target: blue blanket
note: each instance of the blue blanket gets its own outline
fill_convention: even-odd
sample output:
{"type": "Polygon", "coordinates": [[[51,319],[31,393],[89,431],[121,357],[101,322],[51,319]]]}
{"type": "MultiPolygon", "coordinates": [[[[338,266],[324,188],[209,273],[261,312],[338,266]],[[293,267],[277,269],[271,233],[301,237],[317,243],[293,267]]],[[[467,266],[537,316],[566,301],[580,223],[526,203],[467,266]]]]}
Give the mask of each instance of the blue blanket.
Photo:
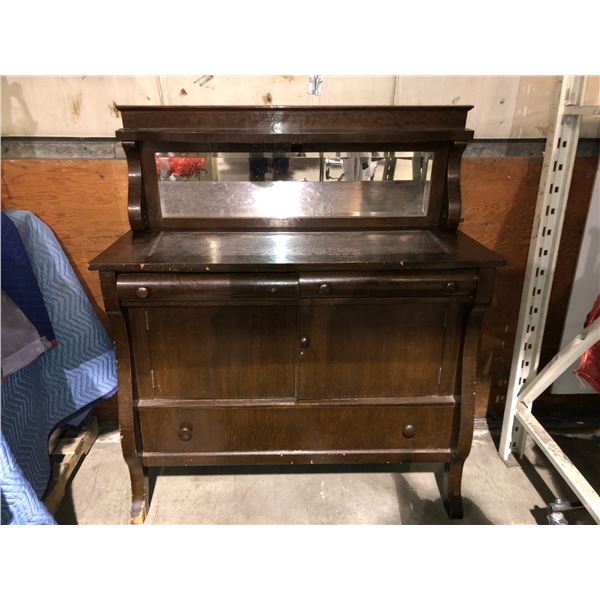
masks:
{"type": "MultiPolygon", "coordinates": [[[[48,453],[48,438],[57,426],[77,426],[87,417],[93,404],[114,394],[117,386],[114,352],[111,341],[96,315],[69,262],[51,230],[35,216],[26,211],[8,211],[8,215],[18,231],[42,295],[57,343],[55,348],[41,355],[30,364],[14,373],[2,382],[0,457],[1,523],[54,523],[39,500],[47,490],[51,475],[51,465],[48,453]]],[[[11,266],[3,263],[2,277],[11,266]]]]}
{"type": "Polygon", "coordinates": [[[7,213],[1,213],[2,234],[1,245],[2,250],[1,257],[2,290],[13,300],[42,336],[51,342],[55,340],[55,337],[44,300],[26,249],[21,238],[19,230],[7,213]]]}

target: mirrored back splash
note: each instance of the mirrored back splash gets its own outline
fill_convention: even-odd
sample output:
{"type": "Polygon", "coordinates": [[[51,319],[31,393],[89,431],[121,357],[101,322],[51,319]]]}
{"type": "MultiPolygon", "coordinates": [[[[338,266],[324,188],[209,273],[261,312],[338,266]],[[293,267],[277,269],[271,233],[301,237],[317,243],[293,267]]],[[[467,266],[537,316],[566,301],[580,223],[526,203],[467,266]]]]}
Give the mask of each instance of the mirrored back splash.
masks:
{"type": "Polygon", "coordinates": [[[358,153],[340,152],[314,153],[156,153],[155,157],[162,214],[164,218],[275,218],[385,216],[424,216],[427,211],[434,157],[432,152],[363,152],[358,153]]]}

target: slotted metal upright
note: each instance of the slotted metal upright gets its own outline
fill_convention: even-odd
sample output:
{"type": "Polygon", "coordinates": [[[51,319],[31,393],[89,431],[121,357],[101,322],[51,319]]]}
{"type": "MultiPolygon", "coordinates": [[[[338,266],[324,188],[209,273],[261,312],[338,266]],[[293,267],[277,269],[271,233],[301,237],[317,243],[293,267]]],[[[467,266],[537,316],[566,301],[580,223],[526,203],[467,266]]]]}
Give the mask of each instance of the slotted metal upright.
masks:
{"type": "Polygon", "coordinates": [[[600,523],[600,498],[585,479],[531,413],[531,405],[536,398],[586,350],[600,339],[600,320],[587,328],[556,356],[542,372],[536,376],[553,280],[582,118],[600,115],[600,106],[582,106],[586,82],[583,76],[561,77],[554,99],[554,121],[548,134],[545,151],[527,263],[507,394],[499,452],[506,462],[511,452],[518,452],[522,455],[528,434],[547,456],[596,521],[600,523]]]}

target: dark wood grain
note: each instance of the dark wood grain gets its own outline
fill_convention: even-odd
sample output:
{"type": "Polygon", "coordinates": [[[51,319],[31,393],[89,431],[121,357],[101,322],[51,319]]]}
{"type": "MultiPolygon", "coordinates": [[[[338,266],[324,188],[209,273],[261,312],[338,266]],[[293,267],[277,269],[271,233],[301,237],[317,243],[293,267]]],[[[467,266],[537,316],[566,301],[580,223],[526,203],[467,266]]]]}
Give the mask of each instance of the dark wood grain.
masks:
{"type": "Polygon", "coordinates": [[[141,231],[147,228],[148,222],[147,209],[143,185],[142,172],[138,147],[135,142],[123,142],[122,144],[126,156],[128,169],[128,216],[131,229],[137,231],[141,231]]]}
{"type": "MultiPolygon", "coordinates": [[[[138,149],[148,215],[147,230],[128,233],[90,263],[104,278],[103,291],[114,328],[125,394],[120,402],[124,454],[130,468],[135,514],[143,520],[144,467],[154,465],[390,463],[405,461],[442,461],[446,467],[444,497],[449,516],[460,517],[462,468],[471,448],[478,341],[483,316],[490,301],[494,269],[503,259],[457,229],[461,214],[460,157],[472,133],[464,128],[468,107],[332,108],[123,107],[124,127],[117,136],[138,149]],[[208,215],[198,215],[183,203],[175,216],[161,205],[154,158],[155,151],[258,149],[265,150],[347,149],[365,147],[375,141],[378,148],[433,149],[435,155],[426,214],[391,216],[381,201],[395,201],[383,186],[304,184],[297,186],[301,214],[255,211],[246,216],[226,211],[228,199],[218,186],[208,215]],[[374,215],[373,198],[384,211],[374,215]],[[328,198],[335,205],[328,217],[328,198]]],[[[240,183],[227,193],[243,206],[258,192],[257,186],[240,183]]],[[[185,202],[191,186],[180,186],[185,202]]],[[[292,188],[280,186],[283,201],[292,188]]]]}
{"type": "Polygon", "coordinates": [[[440,223],[443,228],[449,230],[455,230],[460,223],[461,211],[460,167],[463,153],[466,148],[466,143],[462,142],[456,142],[450,146],[448,161],[446,185],[444,190],[443,207],[440,216],[440,223]]]}
{"type": "Polygon", "coordinates": [[[470,452],[473,438],[475,393],[477,380],[477,354],[480,338],[483,319],[491,301],[494,275],[494,269],[486,268],[479,271],[480,282],[474,304],[469,312],[462,338],[461,367],[459,371],[460,391],[460,401],[458,406],[459,424],[455,431],[457,436],[453,460],[445,465],[444,482],[444,503],[450,518],[462,518],[463,512],[461,489],[462,481],[462,474],[464,463],[470,452]]]}
{"type": "Polygon", "coordinates": [[[454,408],[454,402],[444,402],[437,405],[341,405],[327,406],[311,404],[215,407],[189,404],[182,406],[143,405],[139,410],[145,452],[182,453],[230,454],[248,452],[267,452],[274,463],[290,462],[290,452],[318,452],[369,451],[384,452],[392,450],[442,450],[450,448],[454,408]],[[192,423],[193,432],[191,440],[183,441],[177,433],[182,423],[192,423]],[[408,423],[415,427],[414,437],[404,437],[403,430],[408,423]],[[275,459],[278,452],[288,453],[284,460],[275,459]]]}
{"type": "Polygon", "coordinates": [[[344,231],[264,231],[211,232],[191,231],[149,231],[142,234],[126,234],[90,263],[90,268],[140,272],[185,272],[288,271],[292,268],[306,270],[420,269],[425,268],[437,269],[473,268],[483,264],[502,265],[501,258],[461,232],[456,233],[426,230],[379,231],[364,230],[344,231]]]}
{"type": "MultiPolygon", "coordinates": [[[[143,273],[122,273],[117,280],[117,292],[122,304],[147,305],[164,304],[171,300],[180,303],[200,303],[204,300],[217,300],[221,302],[229,300],[294,298],[298,296],[298,276],[293,273],[275,273],[270,276],[240,273],[199,274],[143,273]]],[[[441,289],[443,284],[440,280],[438,285],[441,289]]]]}
{"type": "Polygon", "coordinates": [[[126,320],[124,314],[120,311],[116,291],[116,278],[114,272],[105,271],[100,274],[101,285],[110,328],[115,348],[119,386],[118,396],[119,422],[123,455],[130,474],[132,494],[132,502],[130,514],[130,520],[132,524],[143,523],[146,517],[149,505],[149,496],[147,474],[141,463],[142,442],[135,405],[136,400],[132,378],[131,354],[126,320]]]}
{"type": "MultiPolygon", "coordinates": [[[[312,107],[148,107],[122,106],[124,128],[117,132],[117,138],[123,142],[131,162],[132,195],[137,201],[131,205],[147,211],[147,224],[135,211],[132,215],[136,230],[142,227],[159,228],[209,227],[214,229],[237,223],[242,227],[253,223],[241,223],[248,215],[222,215],[229,198],[252,198],[245,182],[214,183],[210,192],[217,204],[203,220],[197,213],[202,204],[186,202],[188,188],[175,190],[181,201],[175,204],[166,197],[161,200],[155,164],[155,154],[173,152],[252,152],[277,151],[282,152],[371,151],[375,146],[382,151],[432,151],[434,155],[429,203],[424,217],[416,216],[412,224],[404,217],[386,215],[385,198],[399,195],[393,185],[377,186],[385,196],[381,208],[366,207],[373,213],[369,218],[387,227],[433,225],[439,221],[442,197],[445,193],[446,228],[457,228],[460,214],[460,188],[456,186],[461,151],[466,141],[472,139],[473,131],[465,129],[466,116],[471,107],[312,107]],[[139,202],[140,177],[138,171],[140,167],[143,201],[139,202]],[[452,158],[452,168],[448,170],[449,151],[452,158]],[[186,205],[189,214],[179,215],[186,205]],[[445,179],[448,172],[450,179],[450,187],[445,179]]],[[[294,186],[294,182],[279,182],[283,200],[292,196],[298,207],[304,202],[318,212],[319,206],[315,194],[321,193],[321,185],[294,186]],[[299,199],[297,189],[303,190],[299,199]]],[[[349,198],[332,209],[340,215],[324,215],[333,218],[325,227],[344,227],[344,211],[355,216],[356,209],[349,198]]],[[[303,215],[289,214],[286,226],[303,227],[303,215]]],[[[327,191],[331,196],[331,207],[335,205],[335,188],[327,191]]],[[[275,215],[271,212],[262,222],[265,227],[275,215]]],[[[259,226],[260,219],[254,219],[254,226],[259,226]]],[[[195,188],[200,191],[211,187],[195,188]]]]}
{"type": "Polygon", "coordinates": [[[441,271],[425,270],[413,271],[359,272],[314,272],[302,274],[299,278],[298,292],[301,297],[314,298],[340,297],[344,298],[363,297],[381,297],[468,296],[474,293],[477,283],[475,270],[458,271],[454,270],[441,271]]]}
{"type": "MultiPolygon", "coordinates": [[[[475,416],[480,418],[492,413],[501,417],[519,304],[519,291],[522,283],[541,167],[541,158],[521,155],[502,157],[477,157],[467,154],[461,162],[462,231],[507,259],[508,266],[498,270],[494,288],[494,298],[483,324],[483,335],[478,354],[478,375],[475,416]]],[[[2,208],[30,210],[51,227],[68,256],[102,321],[106,322],[98,275],[87,268],[90,259],[116,240],[129,229],[127,214],[127,166],[125,160],[8,159],[2,158],[2,208]],[[95,199],[82,203],[82,198],[95,199]]],[[[579,156],[576,160],[555,276],[546,336],[542,348],[542,365],[554,354],[559,344],[582,233],[584,226],[598,161],[596,156],[579,156]]],[[[116,424],[118,420],[116,396],[99,404],[96,409],[101,423],[116,424]]],[[[579,402],[565,395],[560,401],[567,406],[579,402]]],[[[519,144],[508,142],[507,149],[515,148],[519,144]]],[[[535,403],[539,406],[546,401],[543,396],[535,403]]]]}
{"type": "Polygon", "coordinates": [[[323,305],[312,302],[302,304],[299,313],[299,336],[309,337],[310,346],[299,350],[298,367],[298,399],[320,399],[358,397],[424,396],[438,394],[446,305],[421,303],[387,304],[373,302],[366,304],[323,305]]]}
{"type": "Polygon", "coordinates": [[[155,398],[293,398],[295,394],[294,385],[294,355],[296,332],[296,313],[295,306],[236,306],[169,308],[146,308],[146,315],[148,326],[147,336],[151,368],[153,372],[155,398]]]}
{"type": "Polygon", "coordinates": [[[292,107],[272,106],[176,106],[169,107],[150,106],[117,106],[121,113],[124,129],[117,132],[122,136],[139,132],[144,134],[151,130],[163,131],[169,140],[174,133],[194,132],[197,136],[190,138],[195,142],[202,141],[197,132],[219,134],[218,141],[223,144],[223,137],[228,133],[235,142],[249,133],[265,135],[268,144],[276,143],[277,136],[289,134],[312,135],[323,133],[331,135],[344,134],[349,131],[354,135],[354,142],[359,142],[371,131],[376,130],[378,140],[386,132],[413,132],[423,134],[429,131],[464,131],[467,113],[473,106],[324,106],[296,106],[292,107]]]}

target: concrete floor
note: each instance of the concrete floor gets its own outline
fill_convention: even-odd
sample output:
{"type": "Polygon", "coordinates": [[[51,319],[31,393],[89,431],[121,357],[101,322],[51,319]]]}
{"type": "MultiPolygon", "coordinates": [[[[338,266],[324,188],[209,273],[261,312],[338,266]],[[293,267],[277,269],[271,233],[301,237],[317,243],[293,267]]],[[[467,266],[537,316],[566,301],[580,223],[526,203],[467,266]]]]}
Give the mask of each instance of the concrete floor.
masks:
{"type": "MultiPolygon", "coordinates": [[[[485,421],[477,421],[471,455],[464,466],[463,489],[465,516],[462,521],[450,521],[446,516],[436,481],[441,469],[435,465],[401,465],[396,472],[277,472],[273,469],[250,473],[239,471],[235,473],[197,469],[154,469],[155,483],[147,524],[546,524],[546,505],[556,497],[576,499],[537,447],[529,447],[521,463],[512,459],[509,468],[502,462],[497,452],[497,431],[490,432],[485,421]]],[[[58,522],[64,524],[128,524],[130,493],[128,473],[121,455],[118,431],[102,433],[74,476],[56,516],[58,522]]],[[[568,518],[570,523],[588,524],[594,523],[586,511],[578,511],[568,518]]]]}

